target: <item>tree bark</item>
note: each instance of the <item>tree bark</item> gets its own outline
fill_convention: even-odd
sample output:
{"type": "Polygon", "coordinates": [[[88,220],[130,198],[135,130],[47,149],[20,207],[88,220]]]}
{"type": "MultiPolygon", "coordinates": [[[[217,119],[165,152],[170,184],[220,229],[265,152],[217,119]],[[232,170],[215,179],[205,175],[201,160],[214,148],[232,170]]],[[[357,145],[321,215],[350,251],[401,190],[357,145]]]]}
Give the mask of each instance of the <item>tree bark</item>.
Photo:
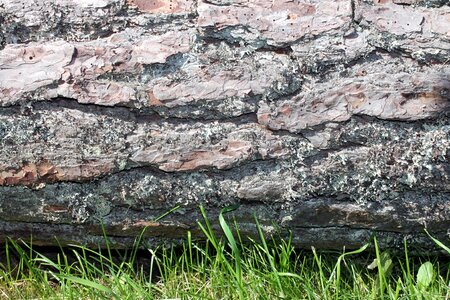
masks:
{"type": "Polygon", "coordinates": [[[128,247],[145,226],[147,242],[178,241],[189,231],[201,238],[196,222],[202,219],[198,205],[203,205],[214,222],[221,208],[238,204],[233,214],[244,235],[256,235],[253,214],[259,219],[267,235],[278,229],[284,236],[289,230],[297,247],[357,248],[375,234],[385,248],[401,246],[405,237],[416,247],[430,247],[424,227],[444,241],[448,240],[450,224],[450,116],[450,8],[448,1],[386,0],[248,0],[56,0],[50,1],[0,0],[0,239],[33,237],[34,244],[75,243],[97,244],[103,241],[102,229],[118,247],[128,247]],[[156,222],[157,217],[179,205],[178,209],[156,222]]]}

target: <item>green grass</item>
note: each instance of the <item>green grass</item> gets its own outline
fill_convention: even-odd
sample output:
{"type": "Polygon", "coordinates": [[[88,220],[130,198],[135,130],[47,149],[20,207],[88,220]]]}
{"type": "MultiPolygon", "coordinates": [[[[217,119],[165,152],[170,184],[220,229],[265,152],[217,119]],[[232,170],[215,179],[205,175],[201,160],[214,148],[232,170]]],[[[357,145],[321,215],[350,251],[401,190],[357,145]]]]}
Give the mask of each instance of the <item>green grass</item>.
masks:
{"type": "MultiPolygon", "coordinates": [[[[339,253],[295,250],[290,239],[266,239],[256,218],[255,222],[259,233],[259,239],[243,242],[236,223],[230,222],[225,215],[230,209],[223,210],[219,216],[219,223],[223,232],[221,237],[214,233],[203,208],[204,222],[198,224],[207,239],[202,243],[193,242],[190,233],[181,247],[138,250],[142,236],[138,237],[132,250],[127,252],[117,252],[110,247],[106,235],[107,249],[95,250],[77,245],[63,248],[51,258],[43,255],[34,249],[31,243],[9,241],[6,245],[0,268],[0,299],[292,299],[450,299],[449,278],[449,261],[425,258],[409,258],[405,242],[405,254],[395,257],[379,249],[376,239],[372,240],[376,253],[367,251],[368,244],[355,251],[339,253]],[[147,260],[146,265],[139,262],[143,256],[147,260]]],[[[436,240],[437,245],[450,252],[445,245],[436,240]]]]}

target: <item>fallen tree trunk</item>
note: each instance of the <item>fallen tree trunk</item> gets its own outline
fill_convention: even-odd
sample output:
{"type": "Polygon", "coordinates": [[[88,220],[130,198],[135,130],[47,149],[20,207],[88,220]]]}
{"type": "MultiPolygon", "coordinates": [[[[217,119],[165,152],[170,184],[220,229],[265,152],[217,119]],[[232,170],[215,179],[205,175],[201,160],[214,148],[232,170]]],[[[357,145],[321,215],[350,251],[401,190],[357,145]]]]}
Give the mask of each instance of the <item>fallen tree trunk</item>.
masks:
{"type": "Polygon", "coordinates": [[[117,246],[128,247],[144,227],[149,242],[175,241],[185,237],[188,230],[200,238],[197,221],[202,219],[198,205],[203,205],[214,222],[221,207],[240,205],[233,213],[244,234],[255,235],[254,214],[268,234],[278,229],[284,234],[291,231],[295,245],[328,248],[359,247],[374,233],[385,247],[401,246],[405,237],[414,245],[429,247],[431,243],[424,233],[424,227],[444,241],[448,238],[450,223],[450,120],[448,115],[450,103],[450,8],[447,1],[388,0],[384,1],[335,0],[331,1],[125,0],[44,1],[0,0],[0,211],[0,239],[33,237],[34,243],[48,245],[56,243],[103,243],[103,230],[117,246]],[[154,220],[176,207],[174,211],[159,221],[154,220]]]}

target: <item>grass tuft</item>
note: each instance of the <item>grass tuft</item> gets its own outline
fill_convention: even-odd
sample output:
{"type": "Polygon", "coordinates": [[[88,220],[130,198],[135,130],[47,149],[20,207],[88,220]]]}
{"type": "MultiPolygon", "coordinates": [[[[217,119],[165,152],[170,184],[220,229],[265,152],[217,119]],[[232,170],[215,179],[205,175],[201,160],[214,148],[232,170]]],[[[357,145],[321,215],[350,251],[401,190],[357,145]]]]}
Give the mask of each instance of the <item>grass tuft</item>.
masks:
{"type": "MultiPolygon", "coordinates": [[[[63,246],[54,258],[33,249],[33,244],[10,240],[6,243],[0,266],[0,299],[334,299],[449,299],[449,261],[426,257],[410,259],[405,241],[404,255],[395,257],[379,248],[376,238],[372,239],[375,253],[367,251],[369,243],[354,251],[338,253],[327,253],[316,251],[301,251],[293,247],[291,238],[282,239],[278,236],[266,237],[259,222],[255,216],[258,239],[243,240],[238,227],[228,216],[236,207],[225,208],[219,213],[218,222],[222,233],[215,232],[202,206],[203,221],[197,224],[205,236],[206,242],[194,242],[190,232],[181,247],[146,249],[143,255],[141,242],[145,232],[138,236],[132,251],[116,253],[105,234],[106,249],[95,250],[79,245],[63,246]],[[138,263],[143,257],[147,264],[138,263]]],[[[430,235],[434,242],[443,249],[450,252],[448,247],[430,235]]]]}

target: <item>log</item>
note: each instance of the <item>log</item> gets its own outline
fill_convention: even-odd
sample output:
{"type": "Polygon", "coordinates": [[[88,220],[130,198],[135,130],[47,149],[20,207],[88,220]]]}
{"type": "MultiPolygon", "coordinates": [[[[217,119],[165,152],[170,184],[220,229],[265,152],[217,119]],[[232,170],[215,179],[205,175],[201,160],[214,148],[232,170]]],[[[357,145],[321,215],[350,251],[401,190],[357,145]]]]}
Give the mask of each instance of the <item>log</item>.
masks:
{"type": "Polygon", "coordinates": [[[138,234],[146,227],[145,240],[151,244],[181,241],[190,230],[195,238],[203,238],[196,222],[203,220],[198,206],[203,205],[218,233],[217,215],[223,207],[238,205],[232,214],[244,235],[256,236],[255,217],[259,219],[266,234],[292,235],[295,246],[332,249],[360,247],[375,234],[383,247],[402,247],[405,237],[412,246],[430,248],[432,244],[424,229],[446,242],[450,233],[450,63],[450,7],[445,0],[87,0],[0,0],[0,240],[33,238],[35,244],[45,245],[79,243],[104,246],[103,230],[116,247],[130,247],[138,234]],[[173,212],[158,221],[159,216],[175,208],[173,212]]]}

